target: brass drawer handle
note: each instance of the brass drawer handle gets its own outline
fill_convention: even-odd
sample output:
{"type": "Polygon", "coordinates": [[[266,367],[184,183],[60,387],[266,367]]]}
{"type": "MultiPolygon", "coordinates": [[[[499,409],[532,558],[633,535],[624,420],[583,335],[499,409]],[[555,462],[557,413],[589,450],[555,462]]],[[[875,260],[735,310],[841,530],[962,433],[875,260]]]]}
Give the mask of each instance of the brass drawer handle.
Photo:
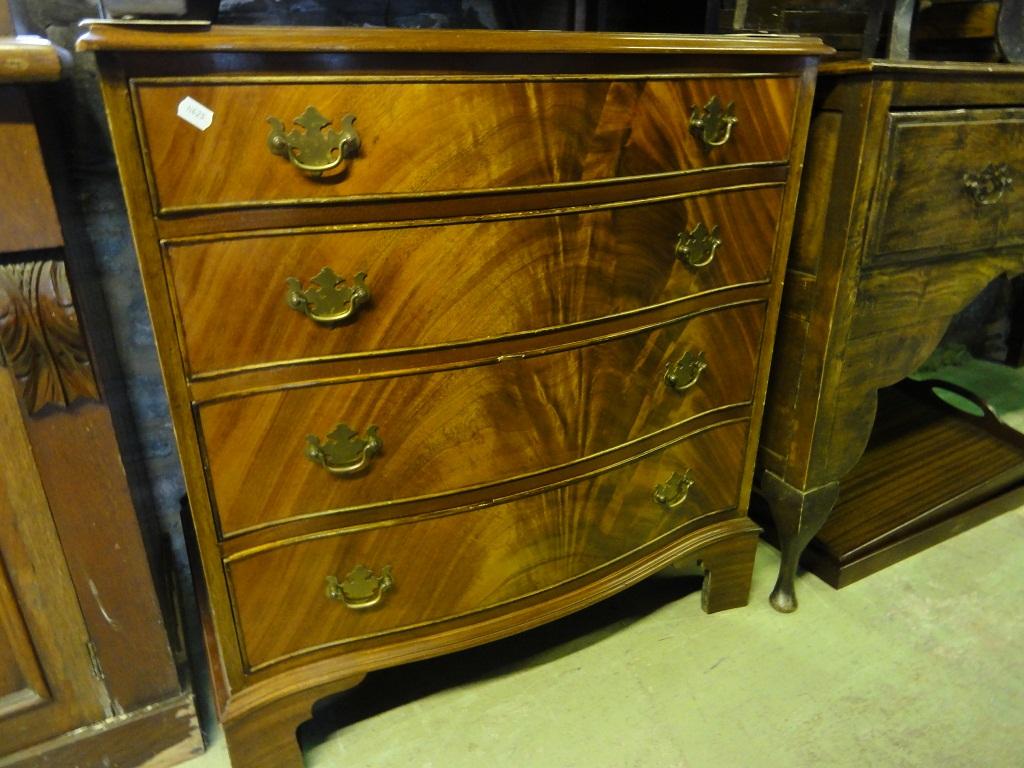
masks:
{"type": "Polygon", "coordinates": [[[294,125],[300,126],[286,133],[283,122],[274,116],[267,119],[272,128],[267,140],[268,147],[273,154],[285,157],[298,169],[313,177],[319,177],[326,172],[334,169],[358,153],[361,143],[353,124],[356,118],[351,114],[346,114],[341,120],[340,132],[330,128],[332,122],[326,118],[313,106],[309,106],[303,114],[293,120],[294,125]]]}
{"type": "Polygon", "coordinates": [[[735,103],[731,102],[723,108],[721,103],[717,96],[713,96],[702,109],[693,105],[689,125],[691,132],[701,140],[708,148],[722,146],[730,140],[733,127],[738,121],[735,112],[735,103]]]}
{"type": "Polygon", "coordinates": [[[1011,187],[1013,182],[1010,169],[1007,164],[990,164],[978,173],[965,172],[962,178],[964,187],[978,205],[993,205],[1001,199],[1005,191],[1011,187]]]}
{"type": "Polygon", "coordinates": [[[339,424],[327,437],[326,442],[322,443],[316,435],[307,436],[306,456],[312,461],[320,465],[334,475],[353,475],[359,473],[368,466],[373,456],[381,450],[382,446],[376,425],[367,428],[365,438],[360,438],[357,433],[344,424],[339,424]]]}
{"type": "Polygon", "coordinates": [[[713,261],[717,249],[722,243],[719,233],[719,228],[716,224],[709,230],[704,223],[700,222],[689,232],[680,232],[675,248],[675,255],[690,266],[696,268],[700,268],[708,265],[713,261]]]}
{"type": "Polygon", "coordinates": [[[688,350],[678,361],[668,366],[665,377],[666,384],[675,391],[680,393],[694,386],[708,365],[703,351],[693,352],[688,350]]]}
{"type": "Polygon", "coordinates": [[[286,302],[289,307],[303,313],[316,322],[326,324],[338,323],[353,318],[359,307],[370,300],[371,294],[365,283],[366,273],[360,272],[355,275],[350,286],[329,267],[325,267],[310,281],[308,288],[303,288],[300,280],[294,277],[286,278],[287,291],[286,302]]]}
{"type": "Polygon", "coordinates": [[[394,582],[390,565],[383,566],[379,576],[375,576],[371,570],[363,565],[357,565],[340,583],[334,575],[328,576],[326,580],[327,585],[326,594],[329,599],[341,602],[350,609],[359,610],[370,608],[380,603],[385,593],[394,587],[394,582]]]}
{"type": "Polygon", "coordinates": [[[688,469],[682,474],[676,472],[663,484],[656,485],[653,495],[656,502],[667,510],[672,511],[676,510],[683,505],[695,481],[692,477],[692,471],[688,469]]]}

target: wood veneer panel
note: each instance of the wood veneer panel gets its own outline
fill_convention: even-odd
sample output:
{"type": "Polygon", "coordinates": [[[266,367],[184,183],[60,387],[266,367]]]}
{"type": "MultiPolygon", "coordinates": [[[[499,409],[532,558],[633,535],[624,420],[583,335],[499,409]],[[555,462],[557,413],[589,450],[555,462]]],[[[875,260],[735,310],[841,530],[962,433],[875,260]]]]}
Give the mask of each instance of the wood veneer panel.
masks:
{"type": "Polygon", "coordinates": [[[964,174],[979,174],[989,165],[1008,164],[1010,177],[1016,176],[1024,165],[1024,109],[988,109],[908,113],[889,117],[889,171],[884,181],[876,247],[878,254],[868,256],[867,263],[891,263],[899,252],[933,248],[966,250],[1024,240],[1024,197],[1011,187],[989,192],[984,203],[976,201],[965,186],[964,174]]]}
{"type": "Polygon", "coordinates": [[[736,506],[748,423],[743,421],[721,426],[677,444],[645,460],[541,494],[481,510],[282,545],[227,564],[247,663],[255,668],[303,650],[484,609],[537,592],[598,569],[701,516],[736,506]],[[334,573],[341,580],[357,563],[376,569],[391,564],[396,586],[375,610],[351,610],[325,598],[325,577],[334,573]],[[686,500],[678,510],[667,511],[653,499],[653,486],[690,467],[695,481],[686,500]],[[280,611],[280,621],[267,621],[280,611]]]}
{"type": "Polygon", "coordinates": [[[185,355],[192,374],[277,362],[459,342],[543,329],[640,309],[696,293],[767,279],[783,190],[781,186],[701,195],[659,204],[606,209],[588,213],[471,223],[250,238],[171,246],[167,256],[185,355]],[[287,277],[297,277],[305,285],[327,265],[350,284],[355,274],[365,272],[373,301],[360,307],[354,320],[332,326],[317,324],[285,303],[287,277]],[[699,223],[718,227],[722,243],[710,265],[695,269],[674,256],[677,236],[699,223]]]}
{"type": "Polygon", "coordinates": [[[138,81],[135,90],[147,160],[159,211],[295,200],[316,200],[512,188],[625,178],[719,165],[787,160],[798,81],[791,77],[593,80],[495,79],[490,81],[358,82],[319,82],[288,81],[254,85],[235,79],[223,83],[138,81]],[[268,150],[269,117],[277,117],[288,126],[312,104],[328,119],[339,121],[344,114],[355,114],[362,144],[359,155],[339,174],[313,180],[268,150]],[[725,103],[736,101],[739,121],[728,144],[708,150],[688,128],[689,107],[705,105],[715,94],[725,103]],[[188,96],[213,111],[212,123],[204,131],[176,117],[179,103],[188,96]],[[246,162],[224,161],[225,153],[246,162]]]}
{"type": "Polygon", "coordinates": [[[210,481],[222,533],[229,535],[253,526],[325,511],[380,504],[491,483],[577,460],[643,436],[710,409],[750,401],[765,306],[757,304],[709,313],[650,332],[636,333],[619,340],[535,358],[440,372],[267,393],[204,405],[198,411],[205,442],[210,481]],[[383,448],[362,474],[337,478],[305,456],[307,434],[324,438],[340,421],[361,433],[371,425],[379,427],[383,448]],[[665,384],[665,368],[688,350],[704,350],[709,365],[695,386],[681,394],[665,384]]]}

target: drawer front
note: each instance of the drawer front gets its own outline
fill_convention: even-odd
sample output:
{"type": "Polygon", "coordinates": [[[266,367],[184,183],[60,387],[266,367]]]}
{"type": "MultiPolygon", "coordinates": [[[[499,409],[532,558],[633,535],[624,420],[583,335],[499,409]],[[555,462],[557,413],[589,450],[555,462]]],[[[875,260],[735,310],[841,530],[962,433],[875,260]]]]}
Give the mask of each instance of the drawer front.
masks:
{"type": "MultiPolygon", "coordinates": [[[[208,469],[222,534],[228,535],[265,524],[327,511],[377,505],[484,485],[558,466],[607,450],[716,407],[748,402],[752,398],[754,374],[764,319],[763,302],[704,314],[651,331],[564,352],[456,370],[279,391],[206,404],[198,409],[208,469]],[[324,451],[310,458],[307,436],[314,436],[322,447],[340,423],[358,434],[365,444],[355,443],[353,452],[329,460],[324,451]],[[692,386],[678,391],[666,381],[667,367],[689,354],[704,353],[705,366],[692,386]],[[379,451],[372,445],[367,429],[377,427],[379,451]],[[368,464],[350,474],[336,469],[359,466],[365,455],[368,464]]],[[[686,366],[675,379],[681,389],[696,370],[686,366]]]]}
{"type": "Polygon", "coordinates": [[[465,342],[600,318],[705,291],[768,279],[782,190],[781,186],[704,195],[665,203],[609,209],[589,213],[474,223],[252,238],[171,246],[166,256],[189,370],[192,375],[288,361],[465,342]],[[696,268],[675,255],[680,233],[690,233],[700,224],[717,229],[720,243],[711,262],[696,268]],[[357,274],[362,273],[371,300],[353,305],[351,292],[357,274]],[[314,280],[327,267],[345,283],[328,278],[326,294],[314,280]],[[339,306],[346,319],[323,323],[339,306]],[[289,306],[295,284],[304,298],[289,306]]]}
{"type": "Polygon", "coordinates": [[[794,78],[726,78],[595,80],[499,79],[487,81],[362,82],[190,83],[143,81],[134,83],[149,171],[160,210],[232,206],[266,202],[311,201],[382,195],[406,195],[527,187],[633,177],[720,165],[787,160],[798,79],[794,78]],[[692,106],[703,107],[715,95],[723,105],[734,101],[736,121],[727,143],[710,149],[688,128],[692,106]],[[315,165],[315,152],[330,134],[345,136],[340,120],[351,113],[359,140],[359,153],[317,177],[298,167],[315,165]],[[277,155],[270,150],[271,117],[282,122],[285,133],[294,130],[296,147],[277,155]],[[178,117],[179,106],[188,98],[207,110],[200,127],[178,117]],[[302,118],[302,126],[292,123],[312,106],[332,125],[321,131],[319,118],[302,118]]]}
{"type": "Polygon", "coordinates": [[[738,502],[748,423],[743,421],[714,428],[642,460],[548,492],[475,511],[283,545],[228,563],[227,571],[242,644],[249,669],[257,669],[284,658],[345,641],[455,617],[531,595],[589,573],[708,513],[734,508],[738,502]],[[377,578],[388,565],[393,582],[389,590],[379,593],[371,577],[362,596],[354,583],[345,598],[356,606],[381,598],[373,608],[352,607],[327,597],[327,576],[335,576],[340,583],[358,566],[365,566],[377,578]],[[684,497],[666,496],[672,508],[655,501],[654,488],[689,469],[692,483],[684,497]]]}
{"type": "Polygon", "coordinates": [[[968,249],[1019,242],[1024,236],[1024,190],[1020,182],[1024,173],[1024,110],[967,110],[912,113],[890,117],[889,154],[874,259],[886,259],[886,255],[939,247],[954,255],[968,249]]]}

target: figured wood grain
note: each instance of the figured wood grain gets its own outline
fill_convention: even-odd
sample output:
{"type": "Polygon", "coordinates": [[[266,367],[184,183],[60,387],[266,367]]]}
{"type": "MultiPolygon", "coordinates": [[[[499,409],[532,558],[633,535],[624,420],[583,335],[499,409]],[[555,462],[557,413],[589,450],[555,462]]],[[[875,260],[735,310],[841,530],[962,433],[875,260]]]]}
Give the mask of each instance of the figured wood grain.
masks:
{"type": "Polygon", "coordinates": [[[13,86],[0,85],[0,131],[3,137],[5,150],[0,154],[0,198],[3,202],[3,216],[0,220],[0,253],[59,247],[64,242],[55,210],[50,186],[42,160],[38,135],[25,93],[13,86]]]}
{"type": "Polygon", "coordinates": [[[708,409],[750,401],[764,315],[764,305],[756,304],[705,314],[650,333],[636,333],[623,339],[540,357],[436,373],[261,394],[201,406],[199,418],[204,437],[211,484],[221,530],[226,536],[252,526],[318,512],[379,504],[491,483],[583,458],[669,426],[708,409]],[[362,434],[371,425],[379,427],[383,448],[364,473],[336,478],[305,456],[306,435],[326,436],[340,422],[362,434]],[[680,394],[665,383],[665,369],[688,351],[705,351],[708,365],[695,386],[680,394]]]}
{"type": "Polygon", "coordinates": [[[787,160],[798,79],[767,78],[658,80],[500,80],[488,82],[359,82],[246,84],[235,79],[215,85],[200,82],[167,85],[145,82],[136,86],[136,98],[158,211],[291,200],[318,200],[527,187],[624,178],[721,165],[787,160]],[[269,117],[278,118],[288,126],[311,105],[332,121],[354,113],[361,142],[360,154],[340,173],[313,180],[268,149],[269,117]],[[708,150],[688,128],[690,107],[703,107],[716,94],[723,103],[736,102],[738,121],[728,144],[708,150]],[[213,123],[204,131],[176,117],[178,104],[189,96],[213,111],[213,123]],[[225,160],[225,155],[246,158],[244,163],[225,160]]]}
{"type": "Polygon", "coordinates": [[[739,422],[711,430],[623,468],[549,492],[483,510],[277,547],[230,563],[228,567],[246,658],[253,668],[282,657],[322,645],[482,609],[537,592],[600,567],[702,515],[736,506],[747,423],[739,422]],[[396,584],[376,610],[354,611],[325,597],[325,577],[333,573],[341,580],[359,563],[376,570],[391,564],[396,584]],[[667,511],[653,499],[653,487],[689,467],[695,482],[679,511],[667,511]],[[267,613],[287,605],[288,618],[268,622],[267,613]]]}
{"type": "Polygon", "coordinates": [[[977,203],[964,187],[964,173],[978,174],[989,165],[1008,164],[1010,176],[1019,178],[1024,171],[1024,109],[988,109],[984,110],[939,111],[902,114],[890,118],[890,147],[885,179],[881,188],[883,200],[878,225],[877,246],[867,263],[890,263],[898,252],[938,247],[949,250],[987,248],[1024,239],[1024,196],[1019,189],[1010,186],[999,200],[987,205],[977,203]]]}
{"type": "Polygon", "coordinates": [[[237,239],[169,247],[167,258],[188,365],[193,375],[244,366],[486,339],[595,319],[738,284],[768,279],[782,190],[781,186],[710,194],[658,204],[607,209],[590,213],[471,223],[237,239]],[[305,286],[326,266],[351,283],[354,274],[364,272],[373,301],[359,308],[353,320],[331,326],[319,324],[285,304],[286,278],[295,277],[305,286]],[[722,242],[713,261],[705,267],[693,268],[674,255],[679,232],[690,231],[699,223],[718,228],[722,242]],[[242,301],[245,312],[231,308],[242,301]]]}

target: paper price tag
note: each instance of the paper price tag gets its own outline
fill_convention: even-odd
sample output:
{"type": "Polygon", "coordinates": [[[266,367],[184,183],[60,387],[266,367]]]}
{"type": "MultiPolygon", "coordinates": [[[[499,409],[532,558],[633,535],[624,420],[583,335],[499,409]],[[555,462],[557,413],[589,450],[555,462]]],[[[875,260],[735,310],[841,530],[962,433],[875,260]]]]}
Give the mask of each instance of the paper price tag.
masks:
{"type": "Polygon", "coordinates": [[[214,115],[213,111],[191,97],[186,97],[178,104],[177,111],[178,117],[204,132],[212,123],[214,115]]]}

